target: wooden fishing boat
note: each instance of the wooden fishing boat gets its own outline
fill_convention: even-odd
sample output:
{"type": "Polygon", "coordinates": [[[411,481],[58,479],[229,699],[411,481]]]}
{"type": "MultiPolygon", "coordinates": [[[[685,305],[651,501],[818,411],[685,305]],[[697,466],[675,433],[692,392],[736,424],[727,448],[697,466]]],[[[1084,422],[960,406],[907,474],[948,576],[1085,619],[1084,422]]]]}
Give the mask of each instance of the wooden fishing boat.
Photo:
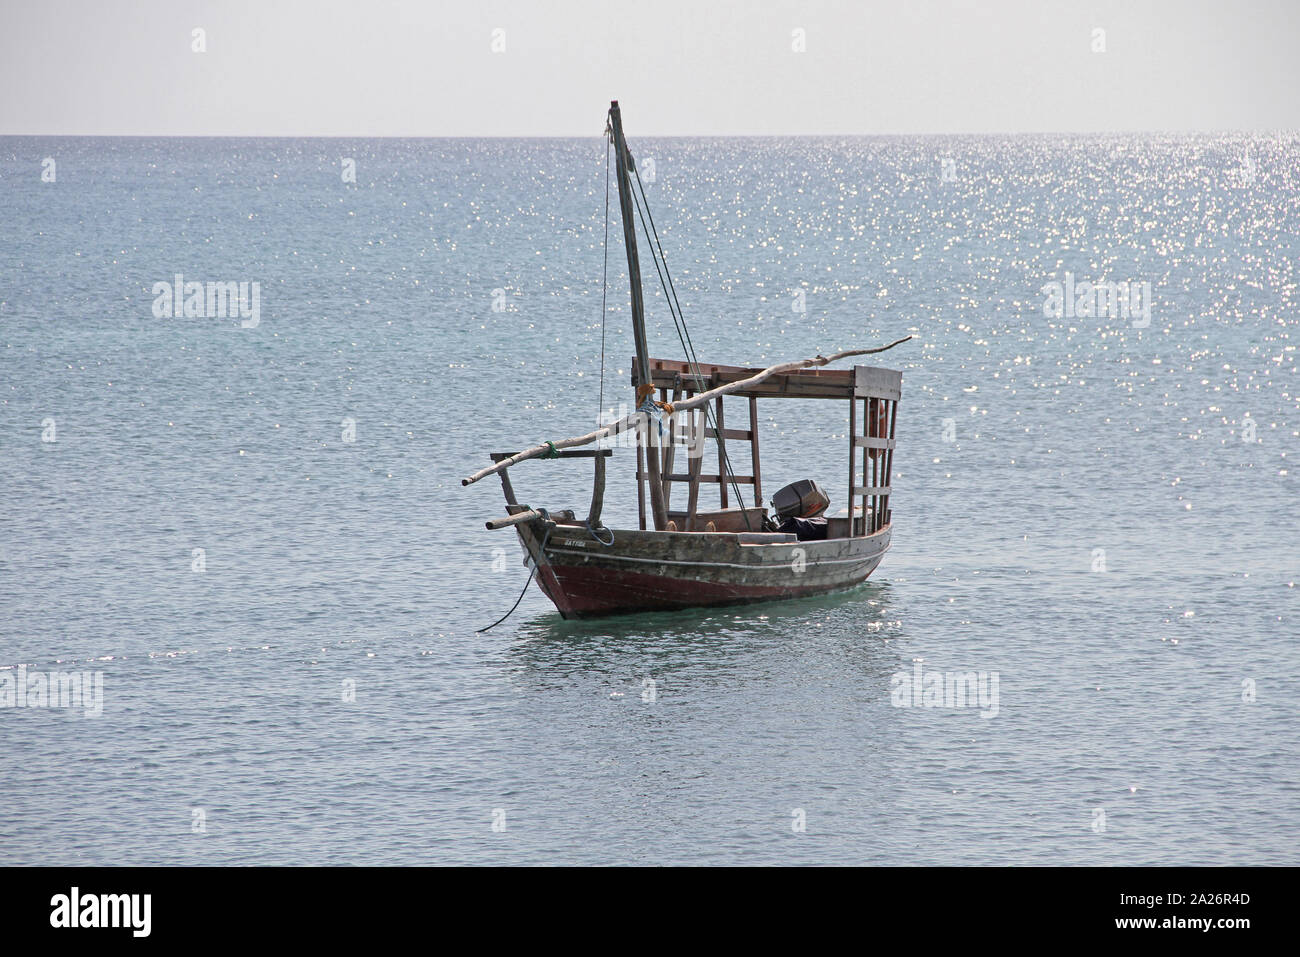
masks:
{"type": "Polygon", "coordinates": [[[488,529],[514,528],[528,555],[538,584],[565,618],[732,604],[814,595],[852,587],[868,579],[892,543],[890,486],[902,373],[878,367],[822,368],[839,359],[882,352],[912,337],[871,349],[851,350],[759,369],[699,362],[687,334],[681,336],[688,355],[684,361],[648,357],[634,210],[639,215],[679,334],[686,331],[635,163],[624,139],[618,103],[612,103],[606,131],[614,156],[629,272],[635,348],[632,383],[636,391],[636,411],[587,435],[543,443],[518,453],[492,453],[493,464],[462,480],[467,486],[495,473],[502,483],[508,515],[486,522],[488,529]],[[849,401],[848,506],[841,516],[821,517],[826,499],[781,493],[783,525],[776,522],[763,505],[757,404],[760,399],[836,400],[849,401]],[[594,464],[593,494],[587,516],[532,507],[517,500],[509,470],[527,459],[591,458],[594,464]],[[638,529],[609,529],[601,523],[608,447],[587,448],[619,437],[635,439],[640,522],[638,529]],[[725,427],[723,396],[748,400],[748,429],[725,427]],[[735,473],[727,443],[749,443],[750,475],[735,473]],[[700,486],[718,486],[718,508],[701,507],[700,486]],[[707,443],[716,446],[717,473],[703,472],[707,443]],[[686,502],[673,509],[673,486],[685,485],[686,502]],[[753,506],[742,501],[740,486],[752,489],[753,506]]]}

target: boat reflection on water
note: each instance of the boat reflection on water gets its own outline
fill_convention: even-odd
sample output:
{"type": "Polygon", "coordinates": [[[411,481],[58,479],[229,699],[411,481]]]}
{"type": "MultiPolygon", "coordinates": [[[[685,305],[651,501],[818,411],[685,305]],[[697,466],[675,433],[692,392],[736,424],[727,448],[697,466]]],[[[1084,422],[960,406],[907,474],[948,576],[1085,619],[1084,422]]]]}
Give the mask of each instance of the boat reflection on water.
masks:
{"type": "Polygon", "coordinates": [[[508,653],[520,668],[540,674],[558,671],[610,675],[629,681],[637,675],[648,677],[681,668],[693,671],[723,670],[744,681],[747,660],[754,662],[752,677],[761,678],[775,657],[797,660],[815,648],[833,668],[859,670],[863,677],[878,678],[887,690],[889,675],[906,666],[908,659],[892,650],[894,641],[904,635],[899,613],[892,600],[889,582],[868,582],[841,592],[750,606],[724,607],[703,613],[699,609],[625,615],[595,619],[564,619],[556,613],[538,614],[518,624],[508,653]]]}

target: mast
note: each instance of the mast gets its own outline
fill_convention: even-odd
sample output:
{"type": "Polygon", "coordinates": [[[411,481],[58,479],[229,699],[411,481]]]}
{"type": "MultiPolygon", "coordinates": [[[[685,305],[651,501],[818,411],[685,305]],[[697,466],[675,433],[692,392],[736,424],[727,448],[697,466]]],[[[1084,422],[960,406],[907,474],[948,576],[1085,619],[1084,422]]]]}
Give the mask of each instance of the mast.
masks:
{"type": "MultiPolygon", "coordinates": [[[[649,367],[645,325],[643,295],[636,241],[634,209],[629,173],[636,168],[624,138],[618,102],[613,100],[609,111],[610,131],[616,156],[617,180],[631,291],[631,305],[636,353],[637,381],[643,385],[653,383],[649,367]]],[[[646,461],[654,525],[657,530],[664,530],[668,524],[661,475],[657,428],[652,424],[647,427],[646,461]]]]}

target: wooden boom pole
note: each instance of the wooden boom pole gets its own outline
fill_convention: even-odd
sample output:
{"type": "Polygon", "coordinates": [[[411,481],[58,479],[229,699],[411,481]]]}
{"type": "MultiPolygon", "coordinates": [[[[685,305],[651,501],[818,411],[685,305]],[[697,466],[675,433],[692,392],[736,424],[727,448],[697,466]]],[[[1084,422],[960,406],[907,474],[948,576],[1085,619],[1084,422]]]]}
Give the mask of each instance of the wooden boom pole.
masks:
{"type": "MultiPolygon", "coordinates": [[[[704,405],[720,396],[755,386],[773,375],[795,372],[801,369],[824,365],[847,357],[881,353],[913,338],[909,335],[884,346],[838,352],[828,357],[821,356],[774,365],[749,378],[732,382],[673,403],[673,414],[704,405]]],[[[462,485],[467,486],[528,459],[543,457],[554,457],[561,450],[582,446],[649,424],[649,413],[636,412],[610,425],[585,435],[534,446],[502,460],[462,480],[462,485]]]]}
{"type": "MultiPolygon", "coordinates": [[[[635,341],[638,381],[642,384],[651,383],[644,311],[643,293],[637,248],[634,202],[628,172],[635,168],[624,138],[618,101],[612,101],[609,112],[609,122],[616,158],[616,172],[631,291],[631,308],[635,341]]],[[[653,423],[647,422],[647,470],[654,526],[658,531],[666,528],[667,518],[656,430],[653,423]]]]}

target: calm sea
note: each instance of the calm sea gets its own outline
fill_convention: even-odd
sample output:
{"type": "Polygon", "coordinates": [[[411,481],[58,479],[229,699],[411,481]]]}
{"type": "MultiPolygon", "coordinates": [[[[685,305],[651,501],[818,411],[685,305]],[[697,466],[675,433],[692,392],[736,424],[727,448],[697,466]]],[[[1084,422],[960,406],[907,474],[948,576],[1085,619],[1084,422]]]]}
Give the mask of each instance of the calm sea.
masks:
{"type": "MultiPolygon", "coordinates": [[[[937,864],[1300,864],[1300,649],[1297,525],[1300,136],[1229,136],[632,140],[697,351],[705,360],[755,366],[918,335],[881,362],[903,371],[892,550],[871,582],[840,597],[566,624],[534,585],[506,623],[475,633],[507,611],[528,577],[512,533],[482,527],[505,511],[497,482],[459,486],[492,452],[589,431],[600,410],[605,144],[588,140],[301,140],[0,138],[0,834],[7,863],[72,864],[937,864]],[[176,316],[155,301],[179,273],[183,281],[249,283],[248,314],[176,316]],[[58,670],[99,676],[103,697],[58,708],[17,684],[58,670]],[[912,699],[899,682],[974,672],[985,699],[912,699]],[[1075,308],[1080,283],[1127,283],[1125,303],[1075,308]]],[[[843,506],[847,410],[838,403],[762,403],[765,492],[815,477],[843,506]]],[[[603,406],[632,402],[626,274],[617,219],[612,223],[603,406]]],[[[513,470],[522,500],[552,509],[587,505],[590,463],[534,462],[513,470]]],[[[605,521],[635,523],[632,451],[613,457],[605,521]]],[[[649,263],[645,263],[652,351],[676,359],[681,350],[649,263]]]]}

